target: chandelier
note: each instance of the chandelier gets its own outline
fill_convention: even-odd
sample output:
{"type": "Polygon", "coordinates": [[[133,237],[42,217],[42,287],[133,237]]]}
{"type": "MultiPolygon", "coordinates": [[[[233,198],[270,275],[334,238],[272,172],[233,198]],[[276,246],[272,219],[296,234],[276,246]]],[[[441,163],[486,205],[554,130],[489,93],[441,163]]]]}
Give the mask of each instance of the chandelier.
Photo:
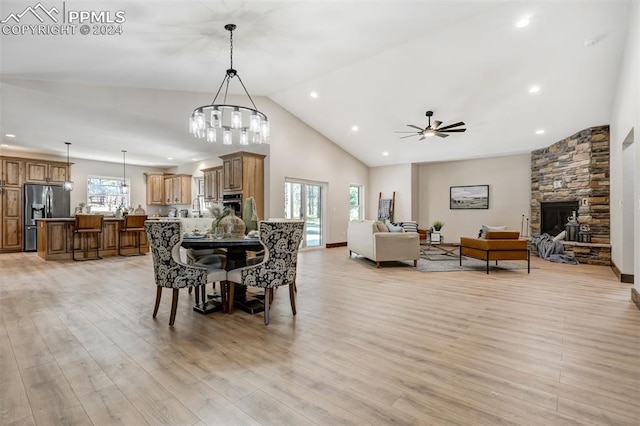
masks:
{"type": "Polygon", "coordinates": [[[230,68],[226,72],[221,84],[211,104],[199,107],[194,110],[189,121],[189,130],[195,137],[205,139],[211,143],[221,141],[226,145],[231,145],[234,141],[238,141],[240,145],[247,145],[251,142],[255,144],[267,143],[269,139],[270,128],[267,116],[258,110],[240,77],[237,71],[233,67],[233,32],[236,28],[236,24],[227,24],[224,28],[230,32],[230,68]],[[230,82],[235,76],[238,80],[254,108],[227,104],[227,95],[230,82]],[[215,104],[224,85],[225,87],[224,98],[221,104],[215,104]]]}
{"type": "Polygon", "coordinates": [[[126,150],[122,150],[123,156],[123,179],[120,187],[122,195],[123,194],[127,194],[129,189],[126,179],[126,150]]]}
{"type": "Polygon", "coordinates": [[[65,143],[67,150],[67,173],[65,181],[63,183],[63,187],[64,191],[72,191],[74,187],[74,182],[70,180],[70,171],[71,173],[69,158],[69,150],[71,143],[69,142],[65,142],[65,143]]]}

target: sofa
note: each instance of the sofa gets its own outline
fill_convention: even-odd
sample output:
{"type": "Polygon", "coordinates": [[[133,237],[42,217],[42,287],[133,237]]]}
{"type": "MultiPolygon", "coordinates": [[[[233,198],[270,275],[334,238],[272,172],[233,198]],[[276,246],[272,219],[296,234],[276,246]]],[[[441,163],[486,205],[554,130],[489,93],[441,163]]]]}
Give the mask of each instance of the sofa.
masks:
{"type": "Polygon", "coordinates": [[[503,260],[527,260],[527,272],[530,273],[530,253],[528,247],[528,241],[524,239],[519,239],[519,231],[496,231],[488,230],[483,238],[460,237],[460,265],[462,266],[462,256],[474,258],[486,261],[486,273],[489,274],[489,262],[503,260]]]}
{"type": "Polygon", "coordinates": [[[393,232],[385,231],[386,226],[378,228],[379,222],[368,220],[360,220],[358,221],[350,221],[348,225],[347,238],[347,245],[350,257],[354,252],[375,262],[377,267],[380,268],[381,262],[390,261],[413,260],[415,267],[420,256],[419,234],[416,232],[393,232]]]}

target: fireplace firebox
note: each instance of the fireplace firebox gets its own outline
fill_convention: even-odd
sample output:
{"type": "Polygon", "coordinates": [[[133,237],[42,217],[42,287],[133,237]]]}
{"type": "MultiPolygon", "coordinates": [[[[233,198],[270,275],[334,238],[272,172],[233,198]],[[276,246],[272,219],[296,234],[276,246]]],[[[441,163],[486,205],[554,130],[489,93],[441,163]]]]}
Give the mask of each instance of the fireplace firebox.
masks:
{"type": "Polygon", "coordinates": [[[578,211],[579,205],[577,201],[566,201],[562,202],[545,202],[541,203],[541,234],[546,233],[552,236],[556,236],[565,229],[568,219],[574,214],[578,217],[578,211]]]}

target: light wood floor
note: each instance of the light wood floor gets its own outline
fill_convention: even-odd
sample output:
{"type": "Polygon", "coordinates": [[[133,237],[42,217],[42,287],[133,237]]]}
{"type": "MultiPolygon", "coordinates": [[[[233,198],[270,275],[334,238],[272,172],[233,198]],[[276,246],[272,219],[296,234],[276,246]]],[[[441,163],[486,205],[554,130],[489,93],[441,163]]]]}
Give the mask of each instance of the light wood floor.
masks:
{"type": "Polygon", "coordinates": [[[0,254],[0,425],[216,424],[319,425],[357,424],[564,425],[588,424],[637,425],[640,413],[640,312],[630,300],[630,285],[617,282],[609,267],[561,265],[534,260],[530,276],[525,271],[420,273],[411,267],[376,268],[372,262],[348,258],[346,248],[301,252],[298,275],[298,316],[292,318],[286,288],[275,297],[270,326],[264,326],[262,315],[216,313],[205,317],[192,312],[193,296],[182,290],[175,328],[169,328],[170,292],[166,290],[157,320],[151,318],[156,289],[153,279],[151,257],[113,258],[90,262],[43,262],[33,254],[0,254]]]}

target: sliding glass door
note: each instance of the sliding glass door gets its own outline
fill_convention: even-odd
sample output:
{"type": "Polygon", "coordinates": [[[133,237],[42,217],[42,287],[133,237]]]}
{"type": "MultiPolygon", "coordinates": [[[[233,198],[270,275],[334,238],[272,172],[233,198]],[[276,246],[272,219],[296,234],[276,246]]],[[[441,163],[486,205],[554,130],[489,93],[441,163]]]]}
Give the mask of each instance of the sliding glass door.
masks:
{"type": "Polygon", "coordinates": [[[293,179],[285,179],[285,217],[289,219],[301,219],[305,221],[305,232],[302,247],[321,247],[324,243],[324,194],[326,190],[326,184],[322,183],[293,179]]]}

